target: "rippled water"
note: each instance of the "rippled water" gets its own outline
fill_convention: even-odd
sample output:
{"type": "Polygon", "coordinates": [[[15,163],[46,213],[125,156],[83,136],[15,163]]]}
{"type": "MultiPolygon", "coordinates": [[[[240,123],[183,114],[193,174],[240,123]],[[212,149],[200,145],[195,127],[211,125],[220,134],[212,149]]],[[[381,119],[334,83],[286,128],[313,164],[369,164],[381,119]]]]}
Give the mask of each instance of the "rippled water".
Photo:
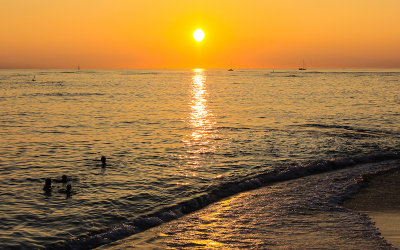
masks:
{"type": "Polygon", "coordinates": [[[240,181],[248,177],[309,162],[400,150],[399,126],[400,116],[400,71],[384,70],[346,71],[290,71],[272,72],[268,70],[238,70],[231,72],[224,70],[94,70],[69,71],[55,70],[0,70],[0,172],[1,176],[0,185],[1,203],[0,242],[9,247],[38,247],[75,238],[81,238],[105,231],[112,226],[208,192],[223,183],[240,181]],[[57,191],[64,186],[56,183],[51,196],[43,194],[44,178],[59,179],[63,173],[70,176],[74,194],[69,198],[57,191]],[[98,160],[102,154],[108,157],[107,166],[103,168],[98,160]],[[31,81],[34,74],[37,81],[31,81]]]}
{"type": "Polygon", "coordinates": [[[199,211],[163,225],[104,246],[99,249],[239,249],[367,249],[395,249],[391,244],[384,240],[374,224],[367,215],[349,210],[340,205],[342,200],[353,193],[359,187],[360,175],[400,167],[400,160],[368,164],[361,164],[354,167],[339,170],[277,183],[252,191],[242,193],[215,203],[199,211]]]}

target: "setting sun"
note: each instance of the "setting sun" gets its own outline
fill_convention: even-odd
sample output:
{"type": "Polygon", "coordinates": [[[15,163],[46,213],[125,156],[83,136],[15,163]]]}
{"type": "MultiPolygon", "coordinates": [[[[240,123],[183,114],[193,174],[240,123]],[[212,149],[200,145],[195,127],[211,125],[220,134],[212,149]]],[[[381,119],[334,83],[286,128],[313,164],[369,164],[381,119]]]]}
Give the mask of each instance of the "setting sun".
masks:
{"type": "Polygon", "coordinates": [[[200,29],[196,29],[193,34],[194,39],[198,42],[200,42],[204,39],[205,35],[204,31],[203,30],[199,28],[200,29]]]}

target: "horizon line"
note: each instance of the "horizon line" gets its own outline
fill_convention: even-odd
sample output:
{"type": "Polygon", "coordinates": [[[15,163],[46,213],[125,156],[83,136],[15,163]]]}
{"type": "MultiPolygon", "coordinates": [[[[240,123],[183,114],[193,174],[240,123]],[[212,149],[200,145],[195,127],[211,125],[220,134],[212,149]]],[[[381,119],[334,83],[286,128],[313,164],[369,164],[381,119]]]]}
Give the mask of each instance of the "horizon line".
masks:
{"type": "MultiPolygon", "coordinates": [[[[81,66],[79,70],[137,70],[182,70],[205,69],[209,70],[220,69],[229,69],[229,67],[222,67],[208,68],[204,67],[182,68],[178,67],[174,68],[173,67],[169,68],[162,68],[158,67],[152,68],[139,68],[141,67],[136,68],[132,67],[132,68],[127,67],[115,68],[82,68],[81,66]]],[[[377,67],[355,67],[349,66],[351,67],[308,67],[307,70],[320,69],[318,70],[331,69],[366,69],[364,70],[373,69],[399,69],[400,71],[400,66],[396,67],[385,67],[381,66],[377,67]]],[[[32,68],[20,67],[0,67],[0,70],[58,70],[78,70],[76,67],[69,68],[49,67],[37,67],[32,68]]],[[[289,69],[298,70],[298,67],[234,67],[233,69],[239,69],[243,70],[256,69],[262,70],[263,69],[277,70],[282,69],[289,69]]]]}

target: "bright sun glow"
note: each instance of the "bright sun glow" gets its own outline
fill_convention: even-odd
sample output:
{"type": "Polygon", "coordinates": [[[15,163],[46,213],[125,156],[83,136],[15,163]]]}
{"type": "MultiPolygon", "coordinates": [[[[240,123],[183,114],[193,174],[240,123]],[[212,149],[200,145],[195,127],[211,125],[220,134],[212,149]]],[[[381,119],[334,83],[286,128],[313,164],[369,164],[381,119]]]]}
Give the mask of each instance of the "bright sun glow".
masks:
{"type": "Polygon", "coordinates": [[[198,42],[200,42],[204,39],[205,35],[204,31],[203,30],[199,28],[200,29],[196,29],[193,34],[194,39],[198,42]]]}

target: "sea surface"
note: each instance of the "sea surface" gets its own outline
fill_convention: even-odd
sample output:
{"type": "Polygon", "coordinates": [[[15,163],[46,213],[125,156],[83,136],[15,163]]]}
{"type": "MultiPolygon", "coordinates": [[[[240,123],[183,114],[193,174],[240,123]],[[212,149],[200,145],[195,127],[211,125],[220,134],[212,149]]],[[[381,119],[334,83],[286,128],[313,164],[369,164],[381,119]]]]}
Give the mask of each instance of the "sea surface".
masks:
{"type": "MultiPolygon", "coordinates": [[[[222,198],[273,182],[278,183],[335,169],[352,171],[361,164],[378,163],[384,169],[391,168],[381,162],[400,158],[400,71],[387,69],[353,70],[233,70],[90,70],[0,70],[0,248],[93,247],[118,240],[196,210],[222,198]],[[51,194],[44,194],[43,187],[45,179],[60,180],[62,175],[67,175],[73,191],[71,197],[62,192],[66,184],[54,182],[51,194]],[[102,166],[100,156],[107,156],[106,166],[102,166]]],[[[359,174],[380,170],[368,167],[359,174]]]]}

